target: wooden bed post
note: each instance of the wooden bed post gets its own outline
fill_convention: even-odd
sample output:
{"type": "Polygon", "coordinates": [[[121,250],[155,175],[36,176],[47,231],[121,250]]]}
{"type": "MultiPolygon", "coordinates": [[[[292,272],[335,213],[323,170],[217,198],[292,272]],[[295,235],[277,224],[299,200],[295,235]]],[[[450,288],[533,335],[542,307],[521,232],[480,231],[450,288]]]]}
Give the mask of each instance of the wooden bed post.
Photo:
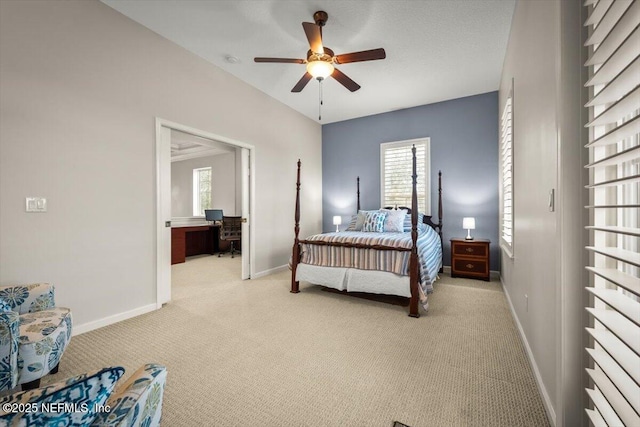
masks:
{"type": "MultiPolygon", "coordinates": [[[[443,256],[444,258],[444,250],[443,231],[442,233],[443,225],[443,218],[442,195],[442,183],[441,181],[442,177],[442,173],[439,169],[438,178],[438,231],[441,241],[441,245],[443,256]]],[[[439,273],[443,273],[443,266],[439,269],[439,273]]]]}
{"type": "Polygon", "coordinates": [[[355,213],[359,213],[360,209],[361,209],[360,204],[360,179],[358,175],[357,180],[357,212],[355,213]]]}
{"type": "Polygon", "coordinates": [[[412,245],[409,268],[410,284],[410,289],[411,295],[409,316],[416,318],[420,317],[418,305],[418,277],[419,273],[417,249],[417,241],[418,233],[417,229],[418,213],[417,188],[416,148],[413,144],[412,151],[412,201],[411,212],[412,216],[411,221],[411,229],[412,245]]]}
{"type": "Polygon", "coordinates": [[[291,269],[292,273],[291,280],[291,293],[299,293],[299,283],[296,279],[296,272],[298,264],[300,260],[299,226],[300,218],[300,174],[301,162],[299,158],[297,165],[296,197],[295,212],[295,224],[294,229],[295,237],[292,252],[292,256],[291,269]]]}
{"type": "Polygon", "coordinates": [[[442,241],[443,214],[442,201],[442,174],[441,169],[438,174],[438,223],[439,233],[442,241]]]}

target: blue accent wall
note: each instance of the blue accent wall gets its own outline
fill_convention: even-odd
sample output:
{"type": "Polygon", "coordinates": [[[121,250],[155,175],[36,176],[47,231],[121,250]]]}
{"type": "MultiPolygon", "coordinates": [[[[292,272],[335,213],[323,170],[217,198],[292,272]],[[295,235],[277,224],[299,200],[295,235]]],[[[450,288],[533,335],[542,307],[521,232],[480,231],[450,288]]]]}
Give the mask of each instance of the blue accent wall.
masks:
{"type": "Polygon", "coordinates": [[[498,91],[324,125],[322,131],[323,231],[336,230],[331,221],[334,215],[343,215],[341,230],[345,228],[351,215],[356,212],[356,177],[360,175],[361,209],[378,209],[380,205],[380,143],[429,137],[431,149],[431,203],[432,215],[437,219],[437,196],[438,170],[442,170],[443,203],[444,265],[450,265],[450,237],[466,237],[466,230],[462,230],[462,219],[466,216],[476,217],[476,229],[472,231],[472,236],[491,239],[491,270],[499,270],[498,230],[499,226],[498,149],[498,91]]]}

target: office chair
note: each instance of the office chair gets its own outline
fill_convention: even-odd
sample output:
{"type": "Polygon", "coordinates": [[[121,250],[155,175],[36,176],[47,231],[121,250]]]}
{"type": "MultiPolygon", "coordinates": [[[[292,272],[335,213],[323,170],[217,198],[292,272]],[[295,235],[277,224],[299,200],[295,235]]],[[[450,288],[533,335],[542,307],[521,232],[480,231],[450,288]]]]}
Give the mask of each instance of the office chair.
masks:
{"type": "MultiPolygon", "coordinates": [[[[230,247],[231,257],[233,258],[236,251],[234,243],[241,240],[242,217],[238,216],[223,216],[222,221],[220,232],[220,239],[230,241],[230,247]]],[[[222,253],[218,253],[218,257],[220,257],[222,253]]]]}

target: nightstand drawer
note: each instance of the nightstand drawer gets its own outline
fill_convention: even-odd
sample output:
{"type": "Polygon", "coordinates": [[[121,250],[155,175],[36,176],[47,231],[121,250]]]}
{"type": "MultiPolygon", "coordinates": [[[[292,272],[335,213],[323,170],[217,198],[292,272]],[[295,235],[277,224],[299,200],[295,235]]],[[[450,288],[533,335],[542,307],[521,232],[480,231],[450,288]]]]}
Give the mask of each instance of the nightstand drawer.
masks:
{"type": "Polygon", "coordinates": [[[456,258],[453,262],[453,271],[457,274],[476,274],[483,277],[488,275],[488,267],[487,260],[468,259],[462,258],[456,258]]]}
{"type": "Polygon", "coordinates": [[[480,257],[484,258],[488,256],[488,245],[482,243],[460,242],[454,242],[453,247],[453,251],[454,255],[463,256],[480,257]]]}

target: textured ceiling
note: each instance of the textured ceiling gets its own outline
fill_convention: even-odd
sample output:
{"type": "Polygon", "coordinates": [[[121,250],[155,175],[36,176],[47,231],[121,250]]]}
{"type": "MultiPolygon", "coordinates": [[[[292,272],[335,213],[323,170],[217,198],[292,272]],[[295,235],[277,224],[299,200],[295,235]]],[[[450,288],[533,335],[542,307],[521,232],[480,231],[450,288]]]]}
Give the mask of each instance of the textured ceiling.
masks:
{"type": "Polygon", "coordinates": [[[497,90],[516,0],[400,0],[388,1],[230,0],[101,0],[106,4],[168,39],[207,60],[312,119],[318,121],[318,83],[312,80],[301,93],[290,93],[291,89],[305,72],[305,66],[298,64],[259,64],[252,62],[255,56],[298,58],[304,59],[309,48],[301,23],[313,21],[312,14],[318,10],[328,11],[329,19],[323,30],[324,44],[338,54],[384,47],[387,56],[385,60],[345,64],[337,67],[363,87],[353,94],[331,78],[324,83],[324,103],[321,123],[328,123],[497,90]],[[228,55],[240,59],[233,65],[224,60],[228,55]]]}
{"type": "Polygon", "coordinates": [[[229,153],[236,151],[233,147],[225,143],[198,137],[190,134],[174,130],[171,130],[171,161],[173,162],[202,157],[229,153]]]}

